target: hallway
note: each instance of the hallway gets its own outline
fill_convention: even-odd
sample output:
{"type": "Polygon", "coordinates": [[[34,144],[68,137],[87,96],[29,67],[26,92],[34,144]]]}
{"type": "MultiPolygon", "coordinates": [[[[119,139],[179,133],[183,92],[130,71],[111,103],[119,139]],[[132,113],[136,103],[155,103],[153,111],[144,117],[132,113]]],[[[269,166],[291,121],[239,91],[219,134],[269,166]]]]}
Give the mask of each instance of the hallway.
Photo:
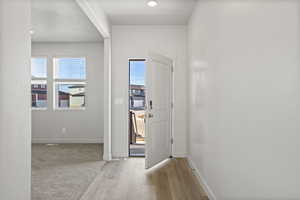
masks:
{"type": "Polygon", "coordinates": [[[0,0],[0,200],[300,200],[300,122],[300,0],[53,0],[0,0]],[[137,73],[132,73],[132,64],[137,65],[137,73]]]}

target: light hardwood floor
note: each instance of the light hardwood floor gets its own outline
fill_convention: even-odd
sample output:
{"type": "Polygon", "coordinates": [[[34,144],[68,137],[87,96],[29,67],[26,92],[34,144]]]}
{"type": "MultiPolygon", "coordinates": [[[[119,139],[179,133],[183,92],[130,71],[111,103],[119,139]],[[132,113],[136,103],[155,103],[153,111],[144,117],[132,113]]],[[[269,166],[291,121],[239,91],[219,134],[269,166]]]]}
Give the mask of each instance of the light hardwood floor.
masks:
{"type": "Polygon", "coordinates": [[[131,158],[131,159],[116,161],[112,161],[105,164],[101,173],[90,187],[81,200],[208,200],[207,196],[201,187],[197,179],[193,174],[187,163],[186,159],[175,159],[169,160],[160,165],[148,170],[144,170],[145,160],[141,158],[131,158]]]}

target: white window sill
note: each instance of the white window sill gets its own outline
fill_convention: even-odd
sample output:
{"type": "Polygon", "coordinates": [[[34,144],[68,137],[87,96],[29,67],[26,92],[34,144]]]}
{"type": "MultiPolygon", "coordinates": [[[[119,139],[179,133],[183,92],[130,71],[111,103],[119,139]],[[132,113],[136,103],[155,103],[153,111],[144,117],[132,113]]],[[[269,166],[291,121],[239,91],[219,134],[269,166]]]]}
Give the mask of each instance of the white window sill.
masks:
{"type": "Polygon", "coordinates": [[[85,106],[84,108],[54,108],[54,111],[82,111],[86,110],[85,106]]]}
{"type": "Polygon", "coordinates": [[[31,110],[34,111],[45,111],[49,108],[36,108],[32,107],[31,110]]]}

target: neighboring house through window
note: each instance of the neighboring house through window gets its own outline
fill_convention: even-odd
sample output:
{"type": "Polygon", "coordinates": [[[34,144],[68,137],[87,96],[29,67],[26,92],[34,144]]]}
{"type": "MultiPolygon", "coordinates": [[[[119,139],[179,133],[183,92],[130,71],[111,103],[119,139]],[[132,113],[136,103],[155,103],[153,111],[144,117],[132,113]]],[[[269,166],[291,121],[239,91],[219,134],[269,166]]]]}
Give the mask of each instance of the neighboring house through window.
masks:
{"type": "Polygon", "coordinates": [[[32,104],[32,108],[37,109],[43,109],[47,108],[47,58],[43,57],[35,57],[31,58],[31,92],[32,104]]]}

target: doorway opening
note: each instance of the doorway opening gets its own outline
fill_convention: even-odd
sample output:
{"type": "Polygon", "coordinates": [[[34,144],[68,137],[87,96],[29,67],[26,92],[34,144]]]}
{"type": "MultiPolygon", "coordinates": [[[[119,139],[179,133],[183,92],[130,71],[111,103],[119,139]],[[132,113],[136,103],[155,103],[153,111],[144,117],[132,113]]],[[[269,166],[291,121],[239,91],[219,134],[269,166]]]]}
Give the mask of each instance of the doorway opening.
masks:
{"type": "Polygon", "coordinates": [[[84,6],[75,1],[41,1],[31,0],[32,25],[31,36],[31,88],[32,125],[31,186],[31,200],[59,200],[63,199],[74,200],[80,199],[88,190],[89,186],[97,177],[105,163],[103,159],[103,127],[109,116],[104,114],[109,106],[103,106],[103,96],[110,96],[110,85],[98,77],[107,77],[107,58],[111,54],[106,52],[107,44],[109,39],[103,37],[85,13],[84,6]],[[66,11],[69,15],[53,15],[57,12],[66,11]],[[64,23],[67,19],[69,23],[64,23]],[[51,24],[55,24],[54,28],[51,24]]]}
{"type": "Polygon", "coordinates": [[[129,92],[128,90],[129,96],[128,102],[129,104],[128,111],[129,133],[129,157],[145,157],[145,122],[146,96],[145,94],[146,90],[145,85],[146,75],[145,71],[146,71],[146,59],[129,59],[129,92]]]}

